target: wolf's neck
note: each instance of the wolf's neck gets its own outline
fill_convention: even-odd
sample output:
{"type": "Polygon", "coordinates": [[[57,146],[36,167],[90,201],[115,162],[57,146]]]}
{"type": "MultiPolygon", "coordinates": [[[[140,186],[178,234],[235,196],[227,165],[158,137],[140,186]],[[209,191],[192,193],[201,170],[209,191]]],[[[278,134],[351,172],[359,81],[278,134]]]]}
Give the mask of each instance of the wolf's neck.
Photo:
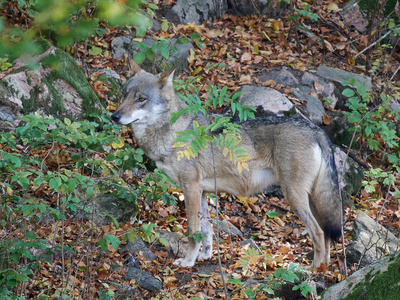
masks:
{"type": "Polygon", "coordinates": [[[170,124],[171,114],[170,116],[171,111],[165,112],[158,120],[160,121],[150,126],[143,125],[132,126],[135,138],[139,146],[152,160],[157,161],[166,156],[173,155],[174,150],[171,146],[175,143],[174,138],[178,136],[175,132],[186,130],[192,122],[194,116],[188,115],[182,115],[174,124],[170,124]]]}

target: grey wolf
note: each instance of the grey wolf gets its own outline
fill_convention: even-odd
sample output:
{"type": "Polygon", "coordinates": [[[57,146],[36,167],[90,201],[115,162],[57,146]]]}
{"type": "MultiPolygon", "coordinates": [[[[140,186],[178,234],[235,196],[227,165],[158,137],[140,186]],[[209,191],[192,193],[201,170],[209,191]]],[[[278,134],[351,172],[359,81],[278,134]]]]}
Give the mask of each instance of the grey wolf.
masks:
{"type": "MultiPolygon", "coordinates": [[[[291,118],[269,117],[243,122],[241,130],[241,145],[245,147],[251,158],[248,162],[249,171],[245,170],[239,172],[236,166],[220,151],[215,151],[216,174],[218,192],[224,192],[239,196],[251,195],[263,191],[271,185],[279,183],[286,199],[295,213],[306,226],[314,246],[314,266],[319,267],[321,263],[330,263],[330,242],[341,235],[341,199],[336,168],[330,141],[321,129],[307,121],[291,118]]],[[[126,82],[124,89],[126,94],[122,103],[112,115],[112,119],[119,124],[131,125],[138,145],[173,181],[179,185],[184,195],[187,217],[189,240],[186,256],[173,262],[183,267],[192,267],[198,259],[211,259],[213,234],[207,202],[205,194],[214,192],[214,172],[212,154],[210,148],[200,152],[197,158],[177,161],[177,149],[172,147],[177,132],[191,128],[194,119],[200,124],[208,123],[203,116],[182,115],[175,124],[170,124],[171,112],[175,112],[186,106],[175,94],[173,86],[173,72],[166,72],[156,75],[140,70],[126,82]],[[196,242],[191,236],[200,230],[205,236],[200,243],[196,242]]]]}

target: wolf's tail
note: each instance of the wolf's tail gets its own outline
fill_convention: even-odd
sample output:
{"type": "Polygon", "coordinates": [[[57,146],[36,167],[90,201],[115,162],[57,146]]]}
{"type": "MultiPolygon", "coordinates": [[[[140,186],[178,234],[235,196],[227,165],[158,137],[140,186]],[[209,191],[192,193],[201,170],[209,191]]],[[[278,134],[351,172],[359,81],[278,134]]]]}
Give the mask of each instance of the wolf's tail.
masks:
{"type": "Polygon", "coordinates": [[[331,238],[334,241],[338,239],[341,234],[342,212],[342,205],[341,194],[338,181],[338,176],[332,148],[328,145],[323,145],[326,147],[321,147],[322,153],[322,161],[317,178],[313,187],[312,196],[310,200],[313,207],[316,211],[318,221],[326,236],[331,238]]]}

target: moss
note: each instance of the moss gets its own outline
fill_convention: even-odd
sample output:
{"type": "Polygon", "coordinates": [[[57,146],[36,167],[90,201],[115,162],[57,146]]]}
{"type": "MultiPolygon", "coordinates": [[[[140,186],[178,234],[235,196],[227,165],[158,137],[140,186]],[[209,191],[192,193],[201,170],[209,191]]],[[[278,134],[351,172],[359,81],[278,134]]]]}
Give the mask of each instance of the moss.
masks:
{"type": "MultiPolygon", "coordinates": [[[[87,117],[88,114],[99,112],[100,102],[96,94],[88,83],[85,75],[74,59],[69,54],[59,49],[55,49],[55,55],[46,56],[40,61],[44,67],[49,67],[52,71],[48,78],[48,82],[47,84],[53,96],[55,102],[51,105],[55,105],[56,110],[63,112],[62,100],[60,96],[56,96],[57,92],[52,84],[52,82],[59,78],[63,79],[74,87],[83,100],[82,105],[82,117],[87,117]]],[[[37,43],[43,52],[53,45],[44,39],[38,39],[36,43],[37,43]]]]}
{"type": "Polygon", "coordinates": [[[49,104],[46,107],[48,113],[52,115],[59,115],[65,112],[66,111],[62,98],[57,90],[54,86],[51,81],[50,82],[47,78],[43,78],[43,82],[45,83],[53,97],[52,103],[51,104],[51,108],[49,104]]]}
{"type": "Polygon", "coordinates": [[[392,300],[399,299],[400,291],[400,286],[399,282],[400,274],[400,255],[397,255],[393,262],[389,265],[388,270],[384,272],[372,274],[371,272],[367,274],[362,282],[358,283],[351,294],[341,300],[357,300],[361,299],[366,300],[392,300]]]}

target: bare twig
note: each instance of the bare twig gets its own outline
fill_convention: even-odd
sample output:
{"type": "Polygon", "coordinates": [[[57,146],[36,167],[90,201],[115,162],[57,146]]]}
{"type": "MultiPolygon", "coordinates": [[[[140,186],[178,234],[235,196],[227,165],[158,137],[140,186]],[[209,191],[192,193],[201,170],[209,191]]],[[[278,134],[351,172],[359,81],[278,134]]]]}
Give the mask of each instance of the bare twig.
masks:
{"type": "Polygon", "coordinates": [[[365,48],[354,56],[354,60],[356,58],[363,53],[372,47],[385,38],[394,30],[392,29],[389,31],[383,36],[365,48]]]}
{"type": "Polygon", "coordinates": [[[217,220],[216,225],[217,229],[216,240],[217,245],[218,261],[224,289],[225,297],[228,300],[229,298],[225,281],[224,273],[222,267],[220,252],[219,237],[219,224],[218,220],[219,216],[219,206],[217,186],[216,172],[215,161],[215,157],[214,152],[213,143],[211,143],[211,148],[213,161],[214,179],[215,190],[216,204],[216,212],[217,220]]]}

